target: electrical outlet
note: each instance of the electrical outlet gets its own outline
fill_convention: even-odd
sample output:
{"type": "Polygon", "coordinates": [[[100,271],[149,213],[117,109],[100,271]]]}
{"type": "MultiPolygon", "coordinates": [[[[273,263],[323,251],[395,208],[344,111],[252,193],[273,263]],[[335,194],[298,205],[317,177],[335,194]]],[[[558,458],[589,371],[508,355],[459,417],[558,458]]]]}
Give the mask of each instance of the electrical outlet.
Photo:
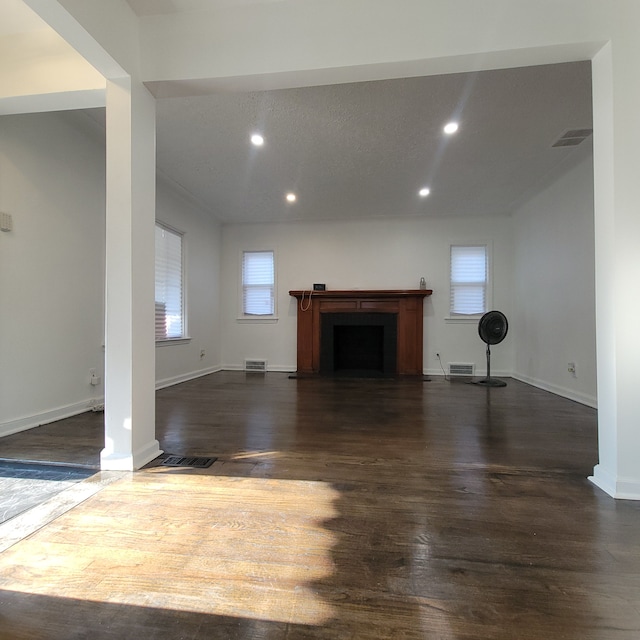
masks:
{"type": "Polygon", "coordinates": [[[205,357],[205,351],[203,348],[200,352],[200,357],[201,359],[205,357]]]}
{"type": "Polygon", "coordinates": [[[439,352],[436,352],[435,355],[437,359],[441,359],[439,358],[441,357],[439,352]]]}
{"type": "Polygon", "coordinates": [[[567,366],[567,371],[575,376],[576,374],[576,364],[573,362],[569,362],[567,366]]]}

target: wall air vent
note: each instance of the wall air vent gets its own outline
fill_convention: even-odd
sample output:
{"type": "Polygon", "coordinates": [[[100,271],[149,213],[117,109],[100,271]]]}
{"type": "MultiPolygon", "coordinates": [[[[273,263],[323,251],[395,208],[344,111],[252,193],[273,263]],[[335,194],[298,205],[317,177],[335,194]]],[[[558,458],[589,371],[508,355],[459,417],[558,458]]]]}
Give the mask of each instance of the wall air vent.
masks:
{"type": "Polygon", "coordinates": [[[566,131],[551,147],[558,147],[577,146],[592,134],[592,129],[575,129],[566,131]]]}
{"type": "Polygon", "coordinates": [[[450,377],[473,377],[475,369],[475,363],[449,363],[448,368],[450,377]]]}
{"type": "Polygon", "coordinates": [[[247,372],[259,372],[263,373],[267,371],[267,360],[245,359],[244,364],[244,370],[247,372]]]}

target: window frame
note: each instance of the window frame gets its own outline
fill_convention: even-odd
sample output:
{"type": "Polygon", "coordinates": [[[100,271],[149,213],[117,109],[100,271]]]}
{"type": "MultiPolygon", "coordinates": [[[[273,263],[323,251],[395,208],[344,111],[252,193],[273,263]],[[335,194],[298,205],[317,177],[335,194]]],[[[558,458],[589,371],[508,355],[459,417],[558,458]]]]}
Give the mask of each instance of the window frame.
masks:
{"type": "MultiPolygon", "coordinates": [[[[155,220],[154,235],[158,228],[180,238],[180,283],[181,327],[182,331],[180,336],[159,338],[156,334],[154,325],[154,334],[156,346],[163,346],[171,344],[182,343],[186,342],[190,340],[187,329],[188,325],[187,320],[186,285],[185,259],[186,253],[185,232],[159,220],[155,220]]],[[[157,253],[154,246],[154,278],[157,277],[157,253]]],[[[154,302],[157,303],[154,288],[154,302]]]]}
{"type": "Polygon", "coordinates": [[[278,318],[277,313],[277,280],[276,253],[274,249],[268,249],[244,249],[240,251],[239,263],[239,314],[236,320],[241,323],[272,323],[277,322],[278,318]],[[272,292],[273,312],[270,314],[250,314],[245,312],[245,298],[244,294],[245,290],[244,274],[245,256],[248,254],[258,254],[260,253],[270,253],[272,257],[273,275],[272,292]]]}
{"type": "Polygon", "coordinates": [[[448,323],[477,323],[480,318],[488,311],[492,308],[492,271],[493,253],[491,241],[483,240],[477,240],[475,241],[457,241],[449,243],[449,268],[448,275],[449,285],[448,314],[445,320],[448,323]],[[486,267],[484,288],[485,286],[485,310],[481,312],[473,314],[459,314],[453,313],[451,307],[452,297],[452,293],[454,285],[451,278],[452,264],[452,255],[454,247],[484,247],[485,251],[485,261],[486,267]]]}

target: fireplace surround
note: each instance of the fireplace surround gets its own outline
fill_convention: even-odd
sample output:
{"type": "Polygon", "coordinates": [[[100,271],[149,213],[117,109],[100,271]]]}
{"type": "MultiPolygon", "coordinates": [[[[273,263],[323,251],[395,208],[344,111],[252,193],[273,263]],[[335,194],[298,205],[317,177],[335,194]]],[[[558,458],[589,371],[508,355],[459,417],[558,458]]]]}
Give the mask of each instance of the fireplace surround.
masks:
{"type": "MultiPolygon", "coordinates": [[[[333,326],[332,333],[335,342],[335,327],[382,326],[388,343],[391,327],[382,322],[382,316],[392,316],[395,324],[395,358],[388,344],[380,371],[385,375],[422,375],[423,359],[423,299],[432,294],[431,290],[419,289],[415,290],[353,290],[321,291],[289,291],[290,295],[297,299],[297,373],[302,374],[332,373],[328,366],[336,367],[335,359],[332,365],[321,355],[323,342],[332,339],[323,334],[323,324],[333,326]]],[[[346,341],[361,341],[363,356],[375,359],[367,345],[374,345],[374,336],[356,338],[352,335],[344,337],[346,341]]],[[[364,369],[376,367],[376,363],[364,361],[364,369]]],[[[378,329],[364,331],[369,334],[380,333],[378,329]]],[[[348,370],[351,365],[347,363],[344,368],[348,370]]],[[[342,364],[338,362],[338,374],[342,364]]],[[[346,329],[347,335],[352,330],[346,329]]]]}

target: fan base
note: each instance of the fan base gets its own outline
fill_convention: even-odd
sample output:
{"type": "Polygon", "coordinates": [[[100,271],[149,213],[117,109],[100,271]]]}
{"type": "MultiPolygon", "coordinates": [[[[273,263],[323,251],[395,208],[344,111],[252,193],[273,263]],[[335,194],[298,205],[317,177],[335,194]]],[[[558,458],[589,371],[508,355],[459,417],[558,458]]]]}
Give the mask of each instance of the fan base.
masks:
{"type": "Polygon", "coordinates": [[[507,383],[501,380],[494,378],[486,378],[476,381],[472,381],[472,384],[480,385],[490,387],[503,387],[507,386],[507,383]]]}

